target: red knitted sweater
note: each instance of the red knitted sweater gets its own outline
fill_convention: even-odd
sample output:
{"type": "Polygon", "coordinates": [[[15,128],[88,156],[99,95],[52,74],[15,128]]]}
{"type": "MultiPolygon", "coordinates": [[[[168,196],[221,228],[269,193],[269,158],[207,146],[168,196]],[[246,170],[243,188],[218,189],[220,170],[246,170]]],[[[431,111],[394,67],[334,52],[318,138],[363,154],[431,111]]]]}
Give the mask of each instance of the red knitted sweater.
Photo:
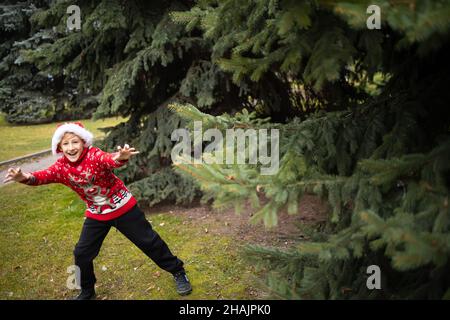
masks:
{"type": "Polygon", "coordinates": [[[64,156],[60,157],[54,164],[44,170],[32,172],[30,179],[22,183],[34,186],[52,183],[61,183],[71,188],[86,202],[87,206],[85,213],[86,217],[104,221],[110,220],[118,217],[130,210],[136,203],[136,201],[124,184],[118,177],[113,174],[113,169],[123,165],[128,161],[117,161],[113,160],[113,154],[105,152],[95,147],[89,147],[84,149],[79,159],[75,162],[71,162],[64,156]]]}

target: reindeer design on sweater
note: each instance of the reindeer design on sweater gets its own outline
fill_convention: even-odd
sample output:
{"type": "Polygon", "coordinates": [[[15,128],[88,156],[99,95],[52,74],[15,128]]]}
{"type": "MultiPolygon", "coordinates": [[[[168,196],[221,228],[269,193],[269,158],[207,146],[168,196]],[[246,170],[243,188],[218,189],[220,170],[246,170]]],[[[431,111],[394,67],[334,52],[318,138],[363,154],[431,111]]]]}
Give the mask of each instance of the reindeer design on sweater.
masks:
{"type": "Polygon", "coordinates": [[[106,209],[115,209],[117,204],[109,202],[108,195],[111,189],[95,185],[96,176],[92,174],[89,170],[80,173],[81,178],[71,174],[68,175],[70,183],[75,187],[82,189],[87,200],[91,201],[95,209],[96,213],[100,214],[106,209]]]}

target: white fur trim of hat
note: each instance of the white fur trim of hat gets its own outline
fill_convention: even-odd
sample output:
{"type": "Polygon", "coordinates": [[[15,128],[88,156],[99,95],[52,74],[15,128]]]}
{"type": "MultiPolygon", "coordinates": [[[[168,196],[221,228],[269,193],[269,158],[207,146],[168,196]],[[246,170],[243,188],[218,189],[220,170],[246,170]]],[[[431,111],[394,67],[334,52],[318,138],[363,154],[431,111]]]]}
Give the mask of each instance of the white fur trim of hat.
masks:
{"type": "Polygon", "coordinates": [[[63,137],[65,133],[72,133],[78,136],[85,141],[85,147],[91,146],[93,142],[93,134],[84,128],[84,126],[80,123],[65,123],[59,126],[58,126],[52,138],[52,153],[55,155],[62,151],[58,151],[58,145],[63,137]]]}

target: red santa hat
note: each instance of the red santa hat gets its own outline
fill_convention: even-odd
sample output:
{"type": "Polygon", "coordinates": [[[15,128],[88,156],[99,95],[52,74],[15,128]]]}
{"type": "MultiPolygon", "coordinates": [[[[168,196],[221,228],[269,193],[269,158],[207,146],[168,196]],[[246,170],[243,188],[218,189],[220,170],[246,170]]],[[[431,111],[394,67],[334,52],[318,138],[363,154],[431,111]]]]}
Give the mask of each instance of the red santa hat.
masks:
{"type": "Polygon", "coordinates": [[[74,122],[70,123],[66,123],[58,125],[52,138],[52,153],[55,155],[61,152],[58,147],[59,144],[65,133],[72,133],[80,137],[85,143],[85,147],[91,146],[93,142],[93,134],[84,128],[83,124],[80,122],[74,122]]]}

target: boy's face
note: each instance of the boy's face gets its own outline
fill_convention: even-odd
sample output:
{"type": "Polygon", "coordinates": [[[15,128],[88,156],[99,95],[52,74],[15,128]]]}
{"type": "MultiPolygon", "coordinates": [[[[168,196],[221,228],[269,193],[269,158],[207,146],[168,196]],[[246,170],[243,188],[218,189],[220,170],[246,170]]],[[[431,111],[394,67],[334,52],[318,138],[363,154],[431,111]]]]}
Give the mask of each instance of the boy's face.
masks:
{"type": "Polygon", "coordinates": [[[61,140],[60,145],[61,150],[68,160],[72,162],[76,162],[79,158],[82,152],[84,147],[84,143],[82,139],[78,136],[72,133],[66,133],[61,140]]]}

